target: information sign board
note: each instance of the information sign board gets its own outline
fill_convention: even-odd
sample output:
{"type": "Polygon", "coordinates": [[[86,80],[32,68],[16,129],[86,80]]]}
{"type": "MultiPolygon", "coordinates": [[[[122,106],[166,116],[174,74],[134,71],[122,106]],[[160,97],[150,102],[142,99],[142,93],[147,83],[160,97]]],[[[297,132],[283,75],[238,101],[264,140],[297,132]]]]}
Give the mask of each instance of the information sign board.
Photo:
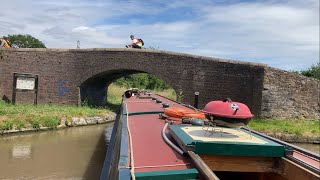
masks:
{"type": "Polygon", "coordinates": [[[34,90],[35,88],[35,78],[31,77],[17,77],[16,85],[16,89],[23,90],[34,90]]]}

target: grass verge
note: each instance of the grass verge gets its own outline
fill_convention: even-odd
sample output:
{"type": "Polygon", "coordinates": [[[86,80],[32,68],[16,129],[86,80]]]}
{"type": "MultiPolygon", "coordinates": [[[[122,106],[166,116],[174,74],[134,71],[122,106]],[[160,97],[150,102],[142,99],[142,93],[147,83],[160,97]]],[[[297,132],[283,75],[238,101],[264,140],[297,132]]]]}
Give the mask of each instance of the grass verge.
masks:
{"type": "Polygon", "coordinates": [[[34,129],[38,129],[42,126],[53,128],[58,127],[60,120],[63,116],[67,120],[71,120],[72,117],[86,117],[103,116],[109,114],[110,112],[109,110],[96,108],[84,107],[69,106],[47,105],[41,105],[35,106],[26,104],[20,105],[14,105],[8,104],[3,101],[0,101],[0,131],[6,130],[10,130],[14,128],[19,130],[26,127],[33,127],[34,129]]]}
{"type": "Polygon", "coordinates": [[[303,119],[299,120],[295,119],[296,120],[284,119],[280,120],[272,119],[254,119],[250,121],[249,126],[251,128],[254,130],[268,134],[283,134],[299,136],[312,137],[318,136],[320,135],[319,120],[309,120],[303,119]]]}

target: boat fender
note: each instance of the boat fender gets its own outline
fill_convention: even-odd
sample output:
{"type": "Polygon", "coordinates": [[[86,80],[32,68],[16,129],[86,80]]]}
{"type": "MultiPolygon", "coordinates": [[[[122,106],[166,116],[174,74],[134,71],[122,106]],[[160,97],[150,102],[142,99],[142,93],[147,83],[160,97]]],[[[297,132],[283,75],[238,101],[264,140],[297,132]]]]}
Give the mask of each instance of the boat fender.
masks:
{"type": "Polygon", "coordinates": [[[167,103],[162,103],[163,108],[165,108],[169,107],[169,104],[167,103]]]}
{"type": "Polygon", "coordinates": [[[204,125],[204,121],[200,119],[191,119],[191,121],[190,121],[192,125],[199,126],[203,126],[204,125]]]}
{"type": "Polygon", "coordinates": [[[156,99],[156,103],[162,103],[162,101],[158,99],[156,99]]]}

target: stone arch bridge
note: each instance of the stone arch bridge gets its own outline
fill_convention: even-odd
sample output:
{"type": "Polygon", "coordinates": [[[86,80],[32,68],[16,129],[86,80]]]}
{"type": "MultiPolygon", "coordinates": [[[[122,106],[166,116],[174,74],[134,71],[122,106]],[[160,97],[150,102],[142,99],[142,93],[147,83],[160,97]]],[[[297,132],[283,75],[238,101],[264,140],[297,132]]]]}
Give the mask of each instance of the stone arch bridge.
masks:
{"type": "MultiPolygon", "coordinates": [[[[199,101],[200,107],[204,106],[207,102],[228,97],[235,101],[243,102],[248,105],[256,116],[265,117],[289,118],[296,117],[316,118],[320,117],[319,100],[320,88],[318,80],[271,68],[266,65],[184,54],[155,50],[115,49],[4,49],[0,51],[0,98],[8,101],[12,101],[13,81],[13,73],[27,73],[39,76],[39,88],[38,103],[67,104],[76,105],[86,98],[90,104],[101,106],[105,104],[106,88],[112,81],[125,75],[141,72],[149,73],[157,76],[173,87],[177,93],[181,93],[184,103],[193,104],[195,91],[200,92],[199,101]]],[[[33,92],[18,92],[16,102],[20,103],[33,102],[33,92]]]]}

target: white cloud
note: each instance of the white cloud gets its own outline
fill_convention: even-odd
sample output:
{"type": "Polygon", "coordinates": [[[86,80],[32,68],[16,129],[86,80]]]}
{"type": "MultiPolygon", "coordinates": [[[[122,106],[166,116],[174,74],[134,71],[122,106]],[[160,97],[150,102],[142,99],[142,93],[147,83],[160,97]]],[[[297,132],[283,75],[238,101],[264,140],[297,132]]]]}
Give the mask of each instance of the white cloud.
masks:
{"type": "Polygon", "coordinates": [[[81,40],[81,48],[110,47],[121,47],[130,42],[129,35],[134,34],[144,40],[147,47],[151,46],[166,50],[200,55],[259,62],[283,69],[304,69],[319,61],[319,0],[258,1],[254,2],[232,1],[214,1],[208,0],[199,2],[190,0],[184,1],[178,1],[152,0],[148,1],[98,0],[94,1],[84,0],[75,1],[67,0],[63,1],[43,0],[39,2],[27,0],[2,1],[2,9],[0,13],[0,35],[15,34],[19,33],[30,34],[44,42],[47,47],[75,48],[77,40],[81,40]],[[165,16],[165,12],[177,11],[180,7],[186,10],[192,10],[192,16],[176,20],[174,16],[170,17],[165,16]],[[118,17],[118,21],[111,20],[118,17]]]}

